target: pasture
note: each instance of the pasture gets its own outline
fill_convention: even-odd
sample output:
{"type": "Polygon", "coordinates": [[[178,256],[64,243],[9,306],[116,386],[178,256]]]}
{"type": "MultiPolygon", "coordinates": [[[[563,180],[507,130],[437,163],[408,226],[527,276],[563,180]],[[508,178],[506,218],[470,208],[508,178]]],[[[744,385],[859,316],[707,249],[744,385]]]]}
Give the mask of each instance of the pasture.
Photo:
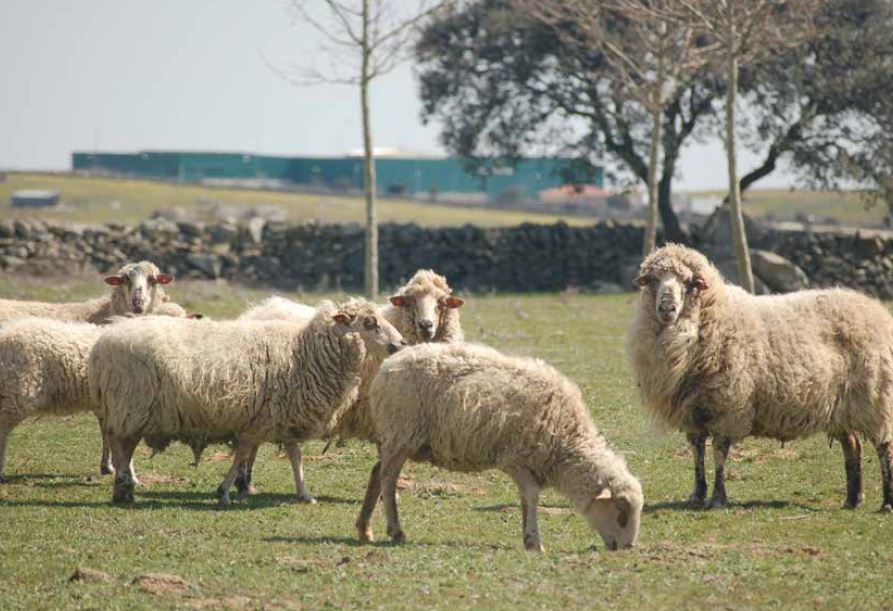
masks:
{"type": "MultiPolygon", "coordinates": [[[[306,478],[318,505],[296,505],[289,465],[271,445],[261,449],[254,477],[259,493],[218,510],[214,493],[229,459],[223,446],[209,448],[202,463],[193,469],[189,449],[178,445],[153,458],[143,446],[137,450],[136,469],[143,482],[132,508],[111,506],[111,479],[98,476],[99,433],[93,416],[25,422],[11,435],[6,472],[10,482],[0,486],[0,608],[238,608],[618,608],[888,608],[892,573],[888,545],[893,538],[893,517],[877,514],[881,494],[877,457],[865,448],[865,507],[856,511],[840,510],[845,488],[841,451],[821,437],[786,444],[750,439],[734,450],[727,471],[731,508],[725,511],[691,511],[683,506],[692,486],[691,457],[683,436],[655,431],[640,406],[626,362],[623,337],[631,316],[633,296],[546,295],[468,296],[462,320],[469,338],[513,353],[546,358],[578,383],[597,423],[642,481],[646,499],[639,545],[631,551],[605,552],[599,537],[551,490],[541,498],[541,528],[546,554],[524,552],[516,487],[501,472],[462,475],[415,464],[404,470],[400,503],[407,544],[397,547],[388,543],[380,511],[374,521],[377,543],[358,546],[353,526],[375,455],[374,448],[355,442],[322,454],[323,442],[305,444],[306,478]],[[185,585],[133,585],[133,579],[149,572],[181,576],[185,585]],[[78,566],[104,571],[111,581],[69,582],[78,566]]],[[[169,294],[188,309],[217,317],[231,316],[268,293],[216,283],[174,283],[169,294]]],[[[19,298],[76,299],[96,293],[96,280],[36,280],[1,278],[0,294],[19,298]]],[[[312,302],[320,295],[287,295],[312,302]]]]}

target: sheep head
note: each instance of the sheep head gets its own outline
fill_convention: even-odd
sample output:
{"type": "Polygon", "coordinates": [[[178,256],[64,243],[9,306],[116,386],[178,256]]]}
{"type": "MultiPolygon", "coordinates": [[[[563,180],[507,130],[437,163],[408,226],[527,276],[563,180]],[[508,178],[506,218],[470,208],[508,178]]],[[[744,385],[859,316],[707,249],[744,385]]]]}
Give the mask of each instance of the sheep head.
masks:
{"type": "Polygon", "coordinates": [[[717,271],[701,253],[680,245],[671,244],[656,250],[643,261],[635,283],[642,292],[642,296],[658,323],[663,326],[672,326],[681,318],[692,318],[698,313],[704,298],[713,287],[718,288],[723,282],[717,271]]]}
{"type": "Polygon", "coordinates": [[[135,315],[140,315],[151,312],[165,301],[165,294],[162,286],[170,283],[175,279],[172,275],[163,273],[153,264],[147,261],[128,264],[119,269],[117,273],[105,277],[104,281],[114,287],[119,296],[130,312],[135,315]]]}
{"type": "Polygon", "coordinates": [[[402,335],[379,313],[376,304],[364,300],[353,299],[340,305],[332,317],[343,333],[356,333],[362,341],[370,355],[382,359],[396,352],[406,345],[402,335]]]}
{"type": "Polygon", "coordinates": [[[390,297],[389,301],[395,307],[400,308],[413,326],[418,337],[423,341],[430,341],[435,338],[443,322],[443,316],[448,310],[459,308],[465,303],[461,298],[452,295],[452,290],[447,283],[445,278],[430,270],[419,270],[405,286],[396,294],[390,297]]]}
{"type": "Polygon", "coordinates": [[[644,499],[640,489],[628,489],[616,494],[608,486],[592,499],[585,511],[586,518],[591,527],[598,531],[606,546],[610,550],[626,549],[634,546],[638,536],[641,515],[644,499]]]}

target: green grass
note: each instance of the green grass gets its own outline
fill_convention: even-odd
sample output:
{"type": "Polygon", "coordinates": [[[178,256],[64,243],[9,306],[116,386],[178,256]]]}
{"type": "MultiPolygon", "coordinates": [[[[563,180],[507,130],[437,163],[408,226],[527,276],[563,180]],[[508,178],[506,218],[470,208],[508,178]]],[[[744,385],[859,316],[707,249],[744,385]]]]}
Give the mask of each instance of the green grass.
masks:
{"type": "MultiPolygon", "coordinates": [[[[205,218],[215,204],[251,208],[257,206],[271,206],[283,210],[290,222],[301,223],[313,220],[325,223],[365,222],[364,203],[360,198],[253,190],[219,188],[150,181],[84,177],[56,174],[9,173],[0,185],[0,218],[34,217],[59,221],[86,223],[118,222],[133,223],[147,219],[157,210],[181,207],[205,218]],[[13,191],[22,189],[51,189],[60,191],[62,210],[15,210],[10,207],[10,197],[13,191]]],[[[525,222],[553,223],[562,218],[560,214],[552,215],[495,209],[450,206],[382,198],[379,207],[379,222],[413,222],[427,226],[454,226],[468,223],[484,226],[510,226],[525,222]]],[[[591,224],[594,220],[576,217],[566,219],[569,224],[580,225],[591,224]]]]}
{"type": "MultiPolygon", "coordinates": [[[[743,193],[744,212],[754,217],[763,217],[771,214],[776,220],[794,220],[797,214],[810,214],[823,218],[831,217],[848,226],[881,226],[888,211],[887,207],[881,203],[869,206],[856,192],[808,191],[773,189],[757,189],[743,193]]],[[[726,196],[726,192],[713,191],[687,194],[696,197],[711,197],[720,202],[726,196]]]]}
{"type": "MultiPolygon", "coordinates": [[[[321,455],[322,442],[306,444],[306,477],[319,505],[293,505],[289,464],[268,445],[261,452],[254,478],[261,494],[217,510],[213,492],[228,464],[221,448],[211,448],[199,468],[188,467],[191,453],[180,445],[154,458],[138,449],[137,470],[145,482],[132,508],[111,507],[111,480],[98,477],[99,439],[95,420],[89,415],[24,423],[11,436],[7,468],[12,483],[0,486],[0,608],[423,608],[699,608],[889,608],[893,517],[874,512],[880,504],[878,465],[874,452],[866,451],[866,508],[853,512],[840,510],[845,484],[840,450],[819,437],[786,445],[750,439],[734,450],[728,472],[732,509],[714,512],[684,510],[680,503],[691,489],[691,460],[682,436],[653,432],[637,397],[624,356],[624,333],[631,315],[633,296],[469,296],[462,318],[469,337],[517,354],[542,356],[580,384],[595,420],[642,480],[647,502],[638,548],[610,554],[561,497],[549,491],[542,500],[541,528],[547,552],[540,556],[523,552],[515,487],[503,473],[455,474],[422,465],[409,466],[402,475],[415,483],[399,497],[407,544],[356,545],[353,525],[375,450],[357,442],[321,455]],[[191,584],[184,593],[155,596],[130,584],[135,576],[148,572],[174,573],[191,584]],[[68,583],[67,578],[80,565],[112,574],[113,583],[68,583]]],[[[231,315],[264,293],[209,283],[181,283],[170,290],[176,300],[216,316],[231,315]]],[[[44,297],[77,297],[94,292],[93,286],[74,279],[59,285],[1,279],[0,295],[44,297]]],[[[373,523],[379,539],[385,539],[380,512],[373,523]]]]}

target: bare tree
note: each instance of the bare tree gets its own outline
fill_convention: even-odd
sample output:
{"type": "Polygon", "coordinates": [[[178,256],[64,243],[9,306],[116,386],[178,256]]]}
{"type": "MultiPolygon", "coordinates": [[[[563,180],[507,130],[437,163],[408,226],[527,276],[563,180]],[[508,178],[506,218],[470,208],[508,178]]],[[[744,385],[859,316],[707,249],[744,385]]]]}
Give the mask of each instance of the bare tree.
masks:
{"type": "Polygon", "coordinates": [[[737,162],[736,105],[738,93],[739,70],[741,66],[757,62],[782,48],[803,45],[813,33],[813,16],[825,0],[676,0],[678,6],[718,48],[716,55],[717,63],[724,64],[727,83],[725,110],[725,141],[728,163],[729,200],[733,245],[737,261],[740,281],[746,290],[754,292],[754,282],[743,218],[737,162]]]}
{"type": "Polygon", "coordinates": [[[649,193],[645,237],[642,251],[646,255],[655,248],[658,210],[659,155],[663,131],[663,115],[667,105],[705,63],[711,48],[696,41],[693,25],[686,12],[680,11],[673,0],[516,0],[523,9],[550,27],[567,42],[585,53],[600,52],[616,74],[619,87],[615,94],[621,99],[632,99],[646,109],[652,120],[647,178],[649,193]]]}
{"type": "Polygon", "coordinates": [[[369,89],[373,80],[391,71],[407,57],[406,51],[422,21],[451,2],[447,0],[419,0],[413,3],[402,0],[290,0],[296,21],[309,25],[323,36],[324,42],[321,50],[328,56],[329,64],[325,69],[309,66],[298,66],[287,72],[273,68],[280,76],[300,87],[331,82],[359,87],[364,159],[364,187],[366,210],[365,291],[367,298],[376,300],[379,288],[378,253],[377,190],[370,112],[369,89]]]}

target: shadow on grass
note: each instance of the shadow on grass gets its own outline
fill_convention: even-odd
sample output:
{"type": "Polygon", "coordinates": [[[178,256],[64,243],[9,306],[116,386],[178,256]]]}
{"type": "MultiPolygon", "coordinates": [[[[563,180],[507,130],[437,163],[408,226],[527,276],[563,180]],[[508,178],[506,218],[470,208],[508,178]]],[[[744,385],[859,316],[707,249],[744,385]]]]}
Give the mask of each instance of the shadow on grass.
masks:
{"type": "Polygon", "coordinates": [[[70,487],[91,487],[102,484],[106,481],[111,482],[111,480],[98,475],[91,476],[79,474],[57,473],[29,473],[27,474],[15,474],[11,475],[7,474],[3,476],[4,484],[17,485],[26,485],[45,488],[70,487]]]}
{"type": "MultiPolygon", "coordinates": [[[[737,502],[730,502],[727,509],[731,510],[738,509],[785,509],[796,508],[801,510],[813,512],[818,511],[815,507],[782,500],[753,500],[739,503],[737,502]]],[[[647,514],[665,510],[693,512],[718,511],[704,507],[698,507],[690,505],[686,499],[685,501],[671,501],[646,504],[643,508],[642,512],[647,514]]]]}
{"type": "Polygon", "coordinates": [[[261,541],[268,543],[280,543],[318,545],[323,544],[339,544],[359,548],[400,548],[404,547],[413,548],[433,548],[454,547],[466,549],[471,548],[490,551],[510,549],[510,547],[502,544],[477,544],[460,541],[442,542],[434,543],[409,539],[404,543],[399,544],[393,542],[383,533],[380,538],[373,542],[360,542],[356,537],[338,536],[277,536],[262,538],[261,541]]]}
{"type": "MultiPolygon", "coordinates": [[[[473,511],[482,512],[505,512],[520,511],[520,505],[515,503],[498,503],[500,504],[486,505],[481,505],[473,507],[473,511]]],[[[565,510],[571,512],[574,510],[569,506],[560,504],[546,504],[540,503],[538,506],[540,510],[544,510],[548,512],[550,510],[565,510]]]]}

